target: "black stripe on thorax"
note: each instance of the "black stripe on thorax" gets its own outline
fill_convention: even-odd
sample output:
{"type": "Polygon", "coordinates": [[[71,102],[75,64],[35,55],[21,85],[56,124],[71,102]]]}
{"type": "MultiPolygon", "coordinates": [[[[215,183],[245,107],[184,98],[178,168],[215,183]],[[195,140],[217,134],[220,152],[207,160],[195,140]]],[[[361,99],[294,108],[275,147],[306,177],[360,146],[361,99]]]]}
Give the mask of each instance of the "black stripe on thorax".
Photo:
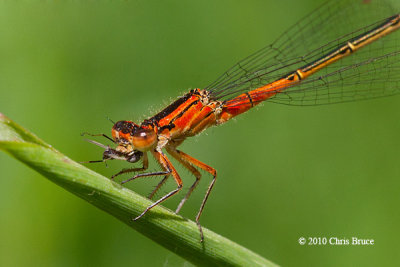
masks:
{"type": "Polygon", "coordinates": [[[189,110],[192,106],[197,104],[199,101],[200,100],[196,100],[194,101],[183,110],[170,121],[173,122],[177,119],[183,116],[187,110],[189,110]]]}
{"type": "Polygon", "coordinates": [[[164,118],[170,114],[175,110],[182,104],[186,101],[193,95],[192,93],[188,93],[175,101],[160,112],[148,120],[155,121],[159,121],[164,118]]]}

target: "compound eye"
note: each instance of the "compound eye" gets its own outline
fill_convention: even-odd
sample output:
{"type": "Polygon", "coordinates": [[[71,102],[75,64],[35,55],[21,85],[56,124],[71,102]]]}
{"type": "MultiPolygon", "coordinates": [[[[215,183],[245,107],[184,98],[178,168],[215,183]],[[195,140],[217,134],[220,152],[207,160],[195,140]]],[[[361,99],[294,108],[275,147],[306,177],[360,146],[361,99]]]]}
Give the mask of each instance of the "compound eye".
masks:
{"type": "Polygon", "coordinates": [[[145,129],[141,128],[137,130],[133,133],[132,139],[132,143],[135,148],[136,149],[142,151],[146,151],[153,147],[156,143],[157,139],[157,136],[155,132],[151,129],[145,129]]]}
{"type": "Polygon", "coordinates": [[[112,136],[115,141],[123,145],[124,145],[130,142],[131,136],[135,130],[139,126],[134,123],[130,121],[117,121],[119,122],[115,123],[112,129],[112,136]]]}

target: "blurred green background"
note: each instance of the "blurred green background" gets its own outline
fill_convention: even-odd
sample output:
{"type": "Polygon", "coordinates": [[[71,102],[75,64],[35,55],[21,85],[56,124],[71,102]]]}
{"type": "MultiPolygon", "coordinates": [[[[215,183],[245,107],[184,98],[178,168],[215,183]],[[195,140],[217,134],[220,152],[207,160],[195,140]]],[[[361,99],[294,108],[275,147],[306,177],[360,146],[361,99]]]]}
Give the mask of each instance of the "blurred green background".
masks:
{"type": "MultiPolygon", "coordinates": [[[[39,4],[28,1],[0,3],[0,111],[33,132],[73,159],[79,161],[100,159],[102,150],[82,140],[80,132],[109,133],[112,125],[105,117],[115,120],[129,119],[137,122],[153,114],[190,88],[206,86],[234,63],[274,40],[278,35],[318,5],[320,1],[268,1],[253,0],[240,2],[224,1],[126,1],[119,3],[70,1],[66,3],[43,1],[39,4]]],[[[202,224],[277,263],[286,266],[352,266],[357,265],[370,266],[395,264],[399,246],[400,140],[400,96],[376,100],[317,107],[294,107],[267,103],[229,123],[209,130],[183,144],[182,150],[218,169],[219,178],[203,214],[202,224]],[[349,239],[353,237],[375,239],[375,246],[299,246],[299,237],[336,237],[349,239]]],[[[4,153],[0,153],[0,266],[187,266],[191,264],[142,236],[115,219],[48,181],[35,172],[4,153]]],[[[211,177],[204,175],[201,184],[181,211],[184,216],[193,220],[211,177]]],[[[155,178],[128,184],[131,189],[147,195],[159,180],[155,178]]],[[[109,177],[128,164],[112,162],[108,169],[102,164],[88,166],[109,177]]],[[[187,188],[194,180],[187,171],[179,168],[187,188]]],[[[174,210],[181,195],[164,204],[174,210]]],[[[174,187],[172,181],[164,190],[174,187]]],[[[150,170],[158,169],[152,163],[150,170]]]]}

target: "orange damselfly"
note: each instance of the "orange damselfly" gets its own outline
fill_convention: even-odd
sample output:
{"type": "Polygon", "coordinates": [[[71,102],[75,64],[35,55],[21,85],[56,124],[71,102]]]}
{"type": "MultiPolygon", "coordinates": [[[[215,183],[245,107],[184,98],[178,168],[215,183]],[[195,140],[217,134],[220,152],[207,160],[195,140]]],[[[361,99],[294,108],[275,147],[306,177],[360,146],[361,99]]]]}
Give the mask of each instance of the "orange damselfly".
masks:
{"type": "Polygon", "coordinates": [[[148,170],[148,153],[152,154],[162,167],[162,171],[139,173],[121,183],[123,184],[141,177],[158,176],[164,177],[150,195],[151,199],[171,175],[177,184],[176,188],[153,203],[133,220],[139,219],[152,208],[180,191],[183,183],[180,176],[164,151],[173,157],[194,175],[196,179],[177,207],[177,214],[198,184],[201,176],[199,169],[206,171],[213,177],[202,202],[196,218],[202,241],[203,233],[199,220],[206,202],[216,180],[216,170],[176,148],[187,138],[194,136],[209,127],[221,124],[265,101],[293,105],[316,105],[336,103],[394,95],[400,92],[400,32],[395,32],[400,26],[400,12],[388,2],[381,0],[333,0],[327,2],[300,21],[283,34],[274,42],[239,62],[208,86],[203,89],[194,89],[178,99],[157,114],[138,125],[131,121],[118,121],[112,128],[112,137],[102,134],[116,145],[115,149],[91,140],[89,141],[105,148],[102,160],[89,162],[101,162],[113,159],[123,160],[134,163],[142,159],[143,167],[125,169],[112,176],[111,180],[122,174],[148,170]]]}

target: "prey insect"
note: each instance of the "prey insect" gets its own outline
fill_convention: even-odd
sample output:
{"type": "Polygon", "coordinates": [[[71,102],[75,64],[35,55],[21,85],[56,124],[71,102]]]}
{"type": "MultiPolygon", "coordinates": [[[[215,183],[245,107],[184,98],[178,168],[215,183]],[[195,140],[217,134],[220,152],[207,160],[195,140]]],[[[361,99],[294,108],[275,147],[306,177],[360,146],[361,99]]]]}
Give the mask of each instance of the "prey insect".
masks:
{"type": "Polygon", "coordinates": [[[161,171],[139,173],[121,183],[125,183],[142,177],[161,176],[161,180],[150,196],[152,198],[169,177],[173,178],[177,187],[157,200],[133,220],[138,220],[152,208],[178,193],[182,188],[182,180],[166,153],[170,155],[192,173],[195,179],[176,209],[177,214],[200,181],[201,175],[199,169],[209,173],[212,178],[196,217],[196,221],[203,242],[203,232],[199,221],[208,198],[216,181],[217,174],[215,169],[178,149],[179,145],[187,139],[212,126],[219,125],[265,101],[291,105],[318,105],[345,102],[394,95],[400,92],[400,39],[397,30],[400,26],[400,13],[387,2],[380,0],[333,0],[327,2],[292,27],[273,43],[239,62],[204,89],[194,89],[178,99],[160,112],[139,124],[126,120],[117,121],[112,128],[112,137],[101,134],[115,144],[115,149],[93,141],[89,141],[104,148],[103,159],[95,162],[101,162],[114,159],[135,163],[142,159],[143,167],[125,169],[114,175],[112,179],[119,175],[148,169],[148,154],[151,154],[162,167],[161,171]]]}

